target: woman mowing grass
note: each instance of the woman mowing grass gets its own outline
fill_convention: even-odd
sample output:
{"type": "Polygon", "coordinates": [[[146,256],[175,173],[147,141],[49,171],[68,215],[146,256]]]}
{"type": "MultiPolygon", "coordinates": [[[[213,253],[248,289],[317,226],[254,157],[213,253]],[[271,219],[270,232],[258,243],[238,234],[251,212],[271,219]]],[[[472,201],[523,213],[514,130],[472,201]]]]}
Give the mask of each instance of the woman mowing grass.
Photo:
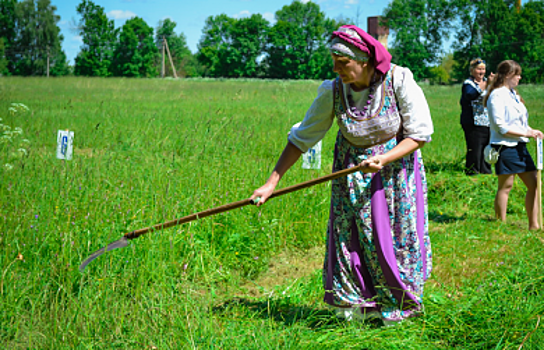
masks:
{"type": "Polygon", "coordinates": [[[509,59],[498,64],[496,75],[490,85],[488,93],[484,101],[489,111],[491,135],[490,144],[500,153],[495,168],[498,179],[498,188],[494,203],[496,218],[506,222],[506,213],[509,194],[514,182],[516,173],[524,183],[527,188],[525,204],[529,222],[529,229],[539,229],[537,199],[537,173],[535,165],[527,149],[526,144],[530,138],[543,138],[543,133],[528,126],[528,113],[523,100],[515,88],[517,87],[521,78],[521,66],[516,62],[509,59]]]}
{"type": "Polygon", "coordinates": [[[422,311],[423,286],[431,271],[431,248],[428,232],[427,205],[427,185],[420,148],[431,139],[433,128],[429,110],[424,94],[413,78],[409,69],[390,64],[391,56],[380,43],[358,27],[347,24],[333,33],[330,49],[335,71],[339,76],[335,79],[324,81],[318,90],[317,96],[299,127],[292,130],[285,148],[267,182],[253,193],[251,199],[261,198],[257,205],[264,204],[284,174],[298,159],[302,153],[322,139],[335,119],[339,127],[335,148],[333,172],[362,164],[366,170],[333,181],[327,244],[323,273],[323,282],[325,290],[325,302],[337,308],[337,314],[348,319],[364,319],[370,317],[379,317],[387,324],[416,315],[422,311]]]}

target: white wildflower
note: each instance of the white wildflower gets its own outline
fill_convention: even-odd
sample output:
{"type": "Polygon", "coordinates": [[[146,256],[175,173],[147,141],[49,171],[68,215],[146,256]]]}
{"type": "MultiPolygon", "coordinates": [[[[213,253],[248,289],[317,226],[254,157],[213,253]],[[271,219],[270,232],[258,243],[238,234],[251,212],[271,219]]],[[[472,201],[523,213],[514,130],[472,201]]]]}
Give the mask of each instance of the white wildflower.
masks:
{"type": "Polygon", "coordinates": [[[28,111],[30,109],[27,106],[21,103],[12,103],[11,105],[12,107],[17,109],[20,110],[28,111]]]}
{"type": "Polygon", "coordinates": [[[14,131],[12,132],[19,134],[20,136],[23,132],[22,128],[20,127],[15,127],[14,131]]]}
{"type": "Polygon", "coordinates": [[[8,111],[11,115],[15,115],[13,114],[17,113],[17,109],[13,108],[15,107],[10,107],[8,110],[8,111]]]}
{"type": "Polygon", "coordinates": [[[30,144],[30,141],[27,139],[22,139],[21,142],[23,143],[30,144]]]}
{"type": "Polygon", "coordinates": [[[27,150],[23,148],[18,148],[20,149],[16,150],[24,155],[27,155],[27,150]]]}
{"type": "Polygon", "coordinates": [[[4,165],[4,166],[8,171],[13,169],[13,166],[11,164],[7,163],[5,164],[4,165]]]}

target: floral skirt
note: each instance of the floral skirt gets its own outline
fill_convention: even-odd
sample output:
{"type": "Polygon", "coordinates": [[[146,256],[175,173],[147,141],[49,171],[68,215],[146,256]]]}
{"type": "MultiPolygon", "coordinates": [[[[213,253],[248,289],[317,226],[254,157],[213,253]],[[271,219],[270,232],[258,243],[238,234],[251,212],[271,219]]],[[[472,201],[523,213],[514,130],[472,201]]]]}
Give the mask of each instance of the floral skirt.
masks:
{"type": "MultiPolygon", "coordinates": [[[[325,302],[336,307],[362,307],[362,312],[379,311],[385,320],[399,320],[412,316],[422,310],[423,285],[432,270],[431,247],[428,232],[427,197],[427,184],[420,150],[385,166],[376,174],[357,172],[333,181],[330,214],[327,236],[327,245],[323,273],[323,282],[325,290],[325,302]]],[[[370,156],[383,154],[396,147],[397,139],[369,148],[358,148],[347,142],[339,131],[336,143],[333,171],[349,168],[357,165],[370,156]]]]}

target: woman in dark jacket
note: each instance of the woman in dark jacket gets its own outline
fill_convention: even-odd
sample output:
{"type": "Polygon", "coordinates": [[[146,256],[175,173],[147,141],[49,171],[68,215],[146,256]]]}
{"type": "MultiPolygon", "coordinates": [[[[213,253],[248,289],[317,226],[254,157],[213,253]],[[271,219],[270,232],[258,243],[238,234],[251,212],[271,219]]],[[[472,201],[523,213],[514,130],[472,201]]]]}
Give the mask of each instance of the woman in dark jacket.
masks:
{"type": "MultiPolygon", "coordinates": [[[[470,70],[471,76],[463,82],[462,90],[462,94],[460,102],[462,110],[461,117],[461,123],[465,136],[467,150],[466,157],[466,167],[465,171],[467,175],[484,174],[491,174],[491,166],[484,160],[483,151],[485,147],[489,142],[490,133],[488,116],[487,111],[483,104],[483,99],[486,93],[487,81],[485,77],[486,65],[482,59],[478,58],[470,61],[470,70]]],[[[493,74],[489,76],[492,78],[493,74]]]]}

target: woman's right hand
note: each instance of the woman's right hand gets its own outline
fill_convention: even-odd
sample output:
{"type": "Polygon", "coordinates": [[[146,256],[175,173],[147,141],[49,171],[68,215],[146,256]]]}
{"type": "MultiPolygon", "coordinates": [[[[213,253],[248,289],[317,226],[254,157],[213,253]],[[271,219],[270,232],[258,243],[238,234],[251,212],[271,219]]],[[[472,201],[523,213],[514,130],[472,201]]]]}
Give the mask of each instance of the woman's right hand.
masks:
{"type": "Polygon", "coordinates": [[[275,187],[273,184],[267,183],[266,184],[255,190],[253,194],[250,198],[250,200],[254,201],[256,206],[258,207],[264,204],[274,191],[275,187]]]}
{"type": "Polygon", "coordinates": [[[544,134],[539,130],[534,129],[530,129],[527,133],[527,136],[525,137],[534,138],[540,138],[540,139],[544,138],[544,134]]]}

